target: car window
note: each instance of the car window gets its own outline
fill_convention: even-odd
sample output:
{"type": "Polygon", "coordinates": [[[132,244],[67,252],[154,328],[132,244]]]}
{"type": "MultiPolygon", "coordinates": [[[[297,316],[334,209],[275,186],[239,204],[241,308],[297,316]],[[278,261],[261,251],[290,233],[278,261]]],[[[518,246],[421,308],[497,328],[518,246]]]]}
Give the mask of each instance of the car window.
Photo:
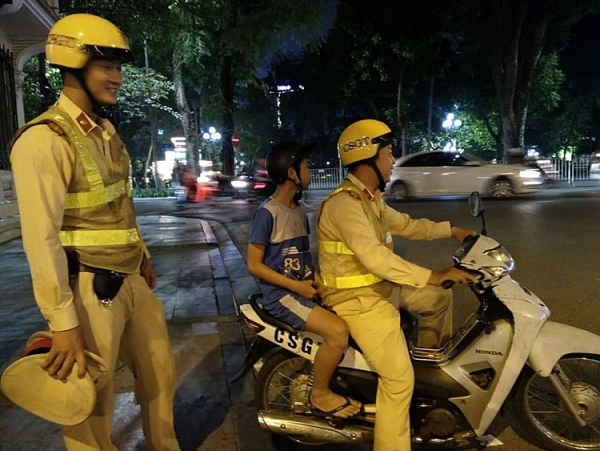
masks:
{"type": "Polygon", "coordinates": [[[456,166],[455,159],[455,158],[459,155],[454,153],[448,152],[444,152],[446,153],[441,154],[439,160],[440,158],[440,165],[443,166],[456,166]]]}
{"type": "Polygon", "coordinates": [[[431,152],[433,153],[428,153],[419,155],[412,158],[406,161],[399,166],[406,167],[425,167],[440,166],[443,164],[440,160],[440,153],[436,152],[431,152]]]}
{"type": "Polygon", "coordinates": [[[473,161],[466,158],[461,155],[455,154],[453,159],[452,161],[452,165],[455,166],[462,166],[466,164],[468,162],[469,162],[473,161]]]}

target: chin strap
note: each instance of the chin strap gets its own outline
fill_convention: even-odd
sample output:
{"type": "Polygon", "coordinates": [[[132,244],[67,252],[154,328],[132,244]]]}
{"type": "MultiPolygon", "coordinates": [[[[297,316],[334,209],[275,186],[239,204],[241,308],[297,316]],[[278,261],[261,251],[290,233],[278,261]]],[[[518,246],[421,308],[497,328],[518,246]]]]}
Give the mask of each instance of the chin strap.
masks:
{"type": "Polygon", "coordinates": [[[288,180],[292,181],[298,189],[293,199],[296,205],[299,205],[299,201],[301,200],[303,194],[302,183],[302,178],[298,169],[299,168],[293,167],[299,180],[300,180],[300,183],[295,182],[294,180],[288,177],[288,180]]]}
{"type": "Polygon", "coordinates": [[[299,205],[301,198],[302,200],[303,190],[301,189],[299,189],[294,196],[293,200],[297,206],[298,205],[299,205]]]}
{"type": "Polygon", "coordinates": [[[368,165],[373,168],[378,178],[379,183],[378,187],[379,191],[383,193],[385,189],[386,183],[380,171],[375,162],[375,158],[371,158],[368,162],[368,165]]]}
{"type": "Polygon", "coordinates": [[[90,100],[92,105],[92,109],[93,113],[100,117],[104,119],[108,119],[112,117],[114,112],[114,106],[108,106],[99,104],[91,93],[86,83],[85,82],[82,69],[72,71],[81,84],[82,88],[90,100]]]}

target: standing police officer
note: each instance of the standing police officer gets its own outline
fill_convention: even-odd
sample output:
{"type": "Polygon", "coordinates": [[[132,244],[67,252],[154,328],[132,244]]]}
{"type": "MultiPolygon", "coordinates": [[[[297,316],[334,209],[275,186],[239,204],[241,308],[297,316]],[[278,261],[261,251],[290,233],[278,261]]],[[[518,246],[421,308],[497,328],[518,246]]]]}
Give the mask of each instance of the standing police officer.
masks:
{"type": "Polygon", "coordinates": [[[350,332],[379,376],[376,404],[374,451],[409,451],[411,447],[409,408],[414,385],[414,376],[406,342],[400,327],[399,306],[421,315],[419,345],[436,349],[452,332],[452,300],[450,291],[440,288],[445,280],[465,284],[474,280],[472,276],[455,268],[432,271],[405,260],[394,253],[392,235],[411,239],[426,240],[453,237],[462,242],[472,231],[453,226],[448,222],[434,222],[427,219],[415,219],[388,207],[382,198],[382,191],[390,178],[395,159],[392,153],[392,140],[394,136],[388,126],[376,120],[361,120],[347,127],[340,136],[338,146],[341,162],[349,171],[347,178],[323,203],[317,219],[320,271],[328,291],[324,302],[347,322],[350,332]]]}
{"type": "Polygon", "coordinates": [[[115,105],[122,82],[121,65],[133,60],[126,38],[111,22],[93,15],[73,14],[58,21],[51,29],[46,44],[46,54],[50,64],[59,68],[63,79],[63,88],[58,102],[47,111],[18,130],[9,149],[19,203],[24,248],[29,262],[36,301],[52,333],[52,347],[42,365],[52,376],[65,380],[75,366],[81,378],[86,372],[84,348],[100,355],[107,364],[109,381],[97,394],[97,403],[90,417],[79,425],[62,427],[67,450],[116,450],[110,437],[114,398],[112,378],[117,358],[126,363],[135,374],[135,393],[141,408],[147,450],[179,450],[173,427],[173,402],[175,387],[175,369],[162,304],[152,291],[155,285],[155,274],[137,227],[130,183],[130,159],[123,143],[110,122],[102,117],[103,107],[115,105]]]}

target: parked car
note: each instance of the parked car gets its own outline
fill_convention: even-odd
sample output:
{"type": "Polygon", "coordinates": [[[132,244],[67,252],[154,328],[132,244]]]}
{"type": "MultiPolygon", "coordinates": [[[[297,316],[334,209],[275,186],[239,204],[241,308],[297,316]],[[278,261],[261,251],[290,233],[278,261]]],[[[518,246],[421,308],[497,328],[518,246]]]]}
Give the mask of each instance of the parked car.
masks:
{"type": "Polygon", "coordinates": [[[592,159],[590,164],[589,173],[589,178],[593,180],[600,180],[600,151],[596,151],[592,156],[592,159]]]}
{"type": "Polygon", "coordinates": [[[542,173],[539,168],[520,165],[510,165],[490,164],[470,154],[439,151],[428,151],[409,155],[398,159],[392,171],[391,181],[386,185],[385,193],[398,200],[416,196],[465,195],[474,191],[500,198],[511,197],[516,194],[529,193],[542,186],[543,182],[542,173]]]}

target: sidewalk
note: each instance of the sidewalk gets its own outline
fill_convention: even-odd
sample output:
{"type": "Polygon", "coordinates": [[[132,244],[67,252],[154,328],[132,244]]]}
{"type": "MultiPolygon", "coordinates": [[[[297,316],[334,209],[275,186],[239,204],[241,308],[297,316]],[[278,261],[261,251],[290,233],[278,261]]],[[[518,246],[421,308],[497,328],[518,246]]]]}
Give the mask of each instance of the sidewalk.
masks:
{"type": "MultiPolygon", "coordinates": [[[[249,294],[259,291],[254,279],[248,272],[242,256],[223,226],[215,221],[167,216],[139,216],[138,221],[143,237],[152,255],[152,262],[158,276],[156,294],[163,301],[177,367],[179,382],[174,408],[176,429],[182,450],[266,451],[273,448],[269,434],[258,429],[253,406],[253,377],[249,375],[234,383],[230,382],[242,363],[245,352],[242,328],[237,316],[236,306],[244,302],[249,294]]],[[[20,238],[0,245],[0,371],[18,355],[27,338],[34,332],[46,327],[34,301],[29,270],[20,238]]],[[[14,406],[0,394],[0,451],[63,450],[60,427],[37,418],[14,406]]],[[[124,366],[116,372],[115,383],[117,393],[113,431],[115,445],[122,451],[141,450],[143,445],[140,411],[134,400],[132,375],[124,366]]]]}

